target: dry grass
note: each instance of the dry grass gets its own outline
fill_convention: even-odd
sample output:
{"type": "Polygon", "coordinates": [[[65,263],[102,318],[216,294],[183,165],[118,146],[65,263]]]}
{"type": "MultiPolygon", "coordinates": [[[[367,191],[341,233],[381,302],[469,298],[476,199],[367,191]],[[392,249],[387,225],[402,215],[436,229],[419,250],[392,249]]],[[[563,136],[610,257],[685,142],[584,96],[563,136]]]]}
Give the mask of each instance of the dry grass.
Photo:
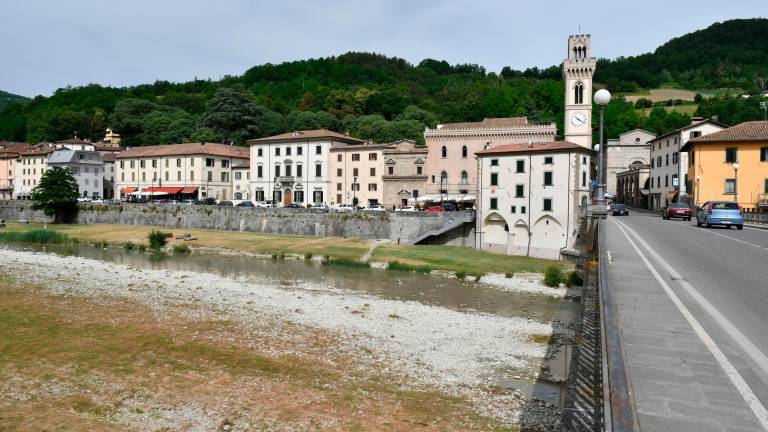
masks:
{"type": "Polygon", "coordinates": [[[655,103],[665,101],[671,99],[679,99],[687,101],[693,101],[697,92],[681,89],[663,88],[649,89],[645,94],[630,94],[625,96],[625,100],[629,102],[634,102],[641,98],[645,98],[650,100],[655,103]]]}
{"type": "Polygon", "coordinates": [[[334,356],[332,346],[324,345],[334,337],[311,334],[291,351],[300,354],[279,354],[254,348],[252,344],[274,348],[286,342],[274,336],[252,335],[227,320],[192,320],[180,314],[160,320],[144,306],[124,300],[98,300],[48,294],[44,289],[0,280],[0,430],[108,430],[149,429],[175,430],[195,427],[208,430],[230,424],[237,430],[267,429],[274,430],[490,430],[498,425],[476,415],[466,401],[430,391],[405,391],[390,377],[356,374],[355,360],[334,356]]]}

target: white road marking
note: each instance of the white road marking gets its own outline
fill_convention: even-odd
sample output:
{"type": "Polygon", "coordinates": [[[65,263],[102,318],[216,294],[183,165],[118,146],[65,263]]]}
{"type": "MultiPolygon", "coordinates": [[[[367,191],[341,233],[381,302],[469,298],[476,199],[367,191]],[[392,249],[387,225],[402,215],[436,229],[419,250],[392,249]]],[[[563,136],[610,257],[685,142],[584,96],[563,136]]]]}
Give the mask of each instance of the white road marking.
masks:
{"type": "MultiPolygon", "coordinates": [[[[708,230],[703,230],[701,231],[706,232],[715,235],[733,240],[742,243],[749,245],[768,251],[768,247],[766,247],[755,244],[745,241],[729,236],[709,230],[707,229],[708,230]]],[[[700,230],[702,229],[693,225],[688,225],[692,228],[696,228],[700,230]]]]}
{"type": "Polygon", "coordinates": [[[710,336],[679,298],[640,249],[627,232],[628,230],[643,246],[669,273],[672,278],[677,280],[681,285],[712,317],[763,370],[768,366],[768,359],[740,332],[723,316],[668,264],[650,248],[648,244],[639,237],[636,232],[623,223],[613,220],[664,290],[723,369],[730,380],[757,418],[762,427],[768,431],[768,412],[743,378],[710,336]],[[757,359],[752,356],[756,356],[762,360],[757,359]]]}
{"type": "Polygon", "coordinates": [[[611,264],[613,263],[612,256],[610,250],[608,250],[607,253],[608,260],[611,264]]]}

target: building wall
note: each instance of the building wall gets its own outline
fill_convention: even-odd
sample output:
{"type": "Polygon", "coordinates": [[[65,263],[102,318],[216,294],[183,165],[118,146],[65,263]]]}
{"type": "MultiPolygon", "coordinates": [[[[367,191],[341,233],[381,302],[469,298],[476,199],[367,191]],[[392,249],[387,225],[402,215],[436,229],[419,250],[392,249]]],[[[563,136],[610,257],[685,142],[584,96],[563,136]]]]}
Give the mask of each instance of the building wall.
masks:
{"type": "Polygon", "coordinates": [[[425,193],[427,179],[426,170],[426,164],[428,160],[428,151],[426,146],[416,146],[415,142],[406,140],[395,143],[394,147],[384,149],[383,154],[385,161],[385,171],[382,178],[384,190],[383,195],[383,205],[388,208],[393,206],[416,205],[416,198],[425,193]]]}
{"type": "Polygon", "coordinates": [[[646,183],[649,183],[650,171],[649,166],[645,165],[639,168],[628,170],[617,174],[617,181],[616,202],[623,203],[629,207],[640,208],[647,208],[648,204],[648,196],[640,191],[646,189],[646,183]]]}
{"type": "Polygon", "coordinates": [[[385,164],[382,146],[373,146],[367,149],[365,145],[357,146],[338,147],[331,150],[330,173],[330,192],[329,201],[331,205],[352,204],[354,199],[358,199],[358,206],[366,207],[372,204],[382,204],[384,200],[384,187],[382,178],[385,173],[385,164]]]}
{"type": "Polygon", "coordinates": [[[17,156],[7,157],[0,158],[0,199],[13,199],[14,175],[17,156]]]}
{"type": "Polygon", "coordinates": [[[496,252],[552,259],[560,259],[560,249],[570,247],[575,243],[582,205],[586,206],[589,194],[589,178],[590,155],[578,152],[565,153],[544,153],[500,155],[486,155],[479,158],[481,185],[477,208],[477,248],[496,252]],[[547,170],[553,173],[553,185],[544,187],[544,174],[547,170]],[[490,186],[491,173],[498,173],[498,186],[490,186]],[[525,172],[518,173],[516,167],[518,159],[524,162],[525,172]],[[551,211],[544,210],[544,199],[551,199],[551,211]],[[523,185],[523,196],[519,198],[515,192],[518,185],[523,185]],[[553,157],[552,164],[545,163],[545,157],[553,157]],[[498,166],[491,165],[493,159],[498,160],[498,166]],[[491,204],[493,198],[497,203],[495,210],[491,204]]]}
{"type": "Polygon", "coordinates": [[[251,193],[250,176],[250,167],[237,167],[232,169],[233,186],[232,199],[239,200],[249,200],[253,201],[253,194],[251,193]]]}
{"type": "Polygon", "coordinates": [[[449,193],[459,194],[464,192],[474,194],[477,188],[477,165],[474,156],[478,151],[484,150],[489,142],[492,146],[515,143],[542,142],[554,141],[556,134],[556,128],[554,124],[548,125],[532,125],[525,127],[502,129],[476,129],[456,130],[426,129],[424,135],[429,156],[427,160],[426,169],[427,180],[425,194],[435,194],[440,192],[440,175],[444,170],[447,174],[447,183],[442,186],[449,193]],[[462,171],[467,173],[466,182],[462,184],[462,171]],[[446,146],[446,157],[442,156],[442,146],[446,146]],[[463,146],[467,147],[466,158],[462,153],[463,146]]]}
{"type": "MultiPolygon", "coordinates": [[[[73,154],[66,156],[67,160],[63,161],[55,156],[49,158],[48,165],[51,168],[56,167],[69,168],[78,185],[78,192],[81,197],[98,198],[102,198],[104,174],[103,163],[98,152],[85,150],[87,151],[76,150],[73,154]]],[[[58,151],[53,155],[58,155],[58,151]]]]}
{"type": "Polygon", "coordinates": [[[568,55],[563,64],[563,72],[565,88],[565,111],[564,132],[565,140],[572,142],[586,148],[592,148],[592,78],[596,69],[596,59],[591,54],[591,35],[570,35],[568,41],[568,55]],[[581,84],[581,101],[576,100],[576,86],[581,84]]]}
{"type": "Polygon", "coordinates": [[[16,200],[20,195],[26,197],[31,194],[32,190],[39,182],[43,174],[47,168],[47,161],[50,154],[31,154],[21,155],[20,160],[15,169],[15,174],[13,195],[16,200]]]}
{"type": "Polygon", "coordinates": [[[738,203],[745,208],[755,208],[757,202],[761,195],[768,194],[768,161],[760,161],[760,147],[768,147],[768,140],[763,142],[741,143],[728,142],[722,143],[705,143],[696,145],[688,153],[691,162],[689,179],[693,182],[693,203],[696,207],[707,201],[716,200],[733,201],[738,197],[738,203]],[[725,151],[726,147],[737,147],[737,160],[740,166],[738,171],[738,175],[734,172],[733,165],[725,162],[725,151]],[[735,179],[737,195],[725,193],[725,179],[735,179]]]}
{"type": "Polygon", "coordinates": [[[251,144],[250,149],[251,190],[256,201],[275,199],[275,190],[279,191],[278,206],[283,206],[287,203],[285,199],[285,192],[291,193],[291,201],[301,204],[330,203],[329,186],[330,181],[329,172],[330,151],[333,144],[331,140],[304,140],[299,139],[291,142],[251,144]],[[291,166],[291,176],[286,175],[286,166],[291,166]],[[296,191],[302,192],[303,197],[297,201],[296,191]],[[298,166],[301,166],[301,176],[298,175],[298,166]],[[315,174],[319,165],[320,175],[315,174]],[[276,168],[278,165],[280,171],[278,177],[276,168]],[[279,156],[275,149],[280,149],[279,156]],[[290,154],[285,150],[290,148],[290,154]]]}
{"type": "Polygon", "coordinates": [[[223,200],[232,199],[232,165],[247,163],[248,159],[208,155],[173,155],[169,156],[116,158],[115,196],[119,197],[122,189],[129,188],[166,187],[198,187],[198,198],[213,198],[223,200]],[[213,159],[213,166],[206,166],[206,159],[213,159]]]}
{"type": "Polygon", "coordinates": [[[620,135],[619,140],[608,140],[606,148],[607,152],[607,185],[606,192],[617,194],[617,174],[628,170],[632,163],[640,163],[644,165],[650,165],[650,146],[648,142],[656,137],[654,134],[638,129],[620,135]]]}

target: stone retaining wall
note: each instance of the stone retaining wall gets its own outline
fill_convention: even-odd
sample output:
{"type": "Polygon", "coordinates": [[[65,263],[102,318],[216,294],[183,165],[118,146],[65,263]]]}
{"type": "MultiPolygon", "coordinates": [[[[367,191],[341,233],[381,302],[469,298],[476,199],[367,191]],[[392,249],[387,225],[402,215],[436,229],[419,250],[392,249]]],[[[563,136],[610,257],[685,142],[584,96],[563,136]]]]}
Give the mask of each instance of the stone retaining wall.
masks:
{"type": "MultiPolygon", "coordinates": [[[[339,213],[305,209],[249,209],[211,206],[132,204],[109,205],[105,204],[81,204],[77,223],[118,224],[141,225],[175,228],[191,228],[236,231],[246,231],[273,234],[348,237],[359,237],[369,239],[388,239],[394,242],[408,243],[422,234],[450,223],[461,214],[450,212],[443,213],[371,212],[339,213]]],[[[0,201],[0,218],[11,221],[25,220],[39,222],[52,221],[39,211],[32,211],[30,201],[0,201]]],[[[471,228],[459,227],[456,235],[446,239],[447,243],[474,246],[474,223],[471,228]]]]}

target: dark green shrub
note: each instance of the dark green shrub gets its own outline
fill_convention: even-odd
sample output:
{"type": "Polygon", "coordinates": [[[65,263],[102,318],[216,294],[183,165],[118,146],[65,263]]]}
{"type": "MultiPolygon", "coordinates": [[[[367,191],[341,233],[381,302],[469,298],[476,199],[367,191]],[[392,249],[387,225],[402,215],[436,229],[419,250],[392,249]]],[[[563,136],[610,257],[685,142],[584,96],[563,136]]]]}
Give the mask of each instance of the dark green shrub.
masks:
{"type": "Polygon", "coordinates": [[[417,266],[406,264],[401,263],[397,261],[390,261],[387,267],[388,270],[405,272],[409,272],[430,273],[432,269],[427,266],[417,266]]]}
{"type": "Polygon", "coordinates": [[[505,275],[506,278],[512,278],[514,274],[513,272],[506,272],[505,275]]]}
{"type": "Polygon", "coordinates": [[[185,254],[189,254],[191,251],[189,245],[185,244],[176,244],[172,246],[173,253],[177,255],[185,254]]]}
{"type": "Polygon", "coordinates": [[[159,250],[167,244],[167,237],[166,233],[156,230],[152,230],[148,235],[149,247],[154,250],[159,250]]]}
{"type": "Polygon", "coordinates": [[[123,243],[122,247],[126,250],[132,250],[136,248],[136,246],[133,242],[129,241],[127,241],[123,243]]]}
{"type": "Polygon", "coordinates": [[[33,243],[38,244],[51,244],[64,243],[68,241],[67,235],[54,230],[40,229],[29,230],[31,231],[19,232],[8,232],[0,233],[0,241],[11,242],[33,243]]]}
{"type": "Polygon", "coordinates": [[[464,280],[466,277],[467,276],[465,272],[461,271],[459,271],[455,273],[457,279],[462,280],[464,280]]]}
{"type": "Polygon", "coordinates": [[[323,262],[327,265],[333,265],[346,267],[351,268],[370,268],[370,263],[358,261],[345,258],[332,258],[323,262]]]}
{"type": "Polygon", "coordinates": [[[584,281],[581,275],[577,271],[568,272],[564,277],[563,283],[569,287],[574,286],[582,286],[584,281]]]}
{"type": "Polygon", "coordinates": [[[311,260],[313,256],[314,255],[310,252],[308,252],[304,254],[304,259],[307,260],[311,260]]]}
{"type": "Polygon", "coordinates": [[[563,278],[563,272],[559,266],[550,266],[545,270],[544,281],[544,285],[551,287],[557,287],[563,278]]]}
{"type": "Polygon", "coordinates": [[[142,252],[146,251],[147,247],[147,246],[143,244],[138,244],[136,248],[140,251],[142,252]]]}

